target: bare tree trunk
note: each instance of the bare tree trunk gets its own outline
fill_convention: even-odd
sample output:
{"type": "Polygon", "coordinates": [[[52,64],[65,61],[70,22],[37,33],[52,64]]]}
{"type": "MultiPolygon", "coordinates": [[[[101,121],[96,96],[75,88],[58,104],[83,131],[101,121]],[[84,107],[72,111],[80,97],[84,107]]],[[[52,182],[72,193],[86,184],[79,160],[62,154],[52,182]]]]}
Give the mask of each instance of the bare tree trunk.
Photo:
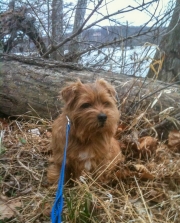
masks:
{"type": "MultiPolygon", "coordinates": [[[[78,0],[76,11],[75,13],[75,17],[73,29],[73,33],[75,33],[81,26],[83,24],[86,11],[87,5],[87,0],[78,0]]],[[[69,46],[69,54],[72,55],[71,61],[74,62],[78,62],[78,59],[80,58],[73,58],[73,55],[78,52],[79,48],[81,44],[81,35],[83,34],[81,34],[79,35],[72,39],[72,40],[69,46]]]]}
{"type": "Polygon", "coordinates": [[[175,82],[180,80],[180,28],[180,0],[176,0],[176,5],[173,13],[172,18],[166,33],[163,37],[162,39],[159,47],[161,51],[157,51],[155,55],[154,60],[151,65],[152,66],[154,67],[157,72],[157,74],[156,75],[151,66],[148,73],[148,77],[152,78],[153,77],[157,77],[157,79],[164,81],[171,82],[175,82]]]}
{"type": "MultiPolygon", "coordinates": [[[[62,42],[63,34],[63,0],[53,0],[52,3],[52,37],[53,45],[57,45],[57,43],[62,42]]],[[[62,45],[60,48],[52,53],[52,58],[56,60],[60,60],[64,54],[64,48],[62,45]]]]}
{"type": "Polygon", "coordinates": [[[47,26],[47,30],[48,36],[47,35],[48,41],[48,47],[50,44],[50,4],[49,0],[47,0],[47,20],[48,20],[47,24],[48,22],[47,26]]]}

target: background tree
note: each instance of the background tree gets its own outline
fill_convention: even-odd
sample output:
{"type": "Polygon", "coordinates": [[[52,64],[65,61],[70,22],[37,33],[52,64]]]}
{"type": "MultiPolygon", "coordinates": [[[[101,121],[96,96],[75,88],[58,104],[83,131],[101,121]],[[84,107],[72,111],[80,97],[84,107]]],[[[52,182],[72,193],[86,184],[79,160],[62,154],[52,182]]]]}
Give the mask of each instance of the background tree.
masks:
{"type": "MultiPolygon", "coordinates": [[[[75,17],[74,22],[73,29],[72,33],[76,33],[81,27],[84,21],[87,5],[87,0],[78,0],[75,13],[75,17]]],[[[75,53],[79,52],[81,44],[82,38],[82,32],[81,34],[72,39],[69,46],[69,54],[74,55],[75,53]]],[[[75,57],[72,57],[71,60],[77,62],[79,58],[75,57]]]]}
{"type": "Polygon", "coordinates": [[[163,36],[160,43],[159,48],[156,53],[152,62],[151,67],[148,73],[148,77],[152,78],[153,77],[154,77],[160,80],[170,82],[175,82],[180,80],[180,0],[176,0],[176,2],[172,17],[168,27],[165,34],[163,36]]]}
{"type": "MultiPolygon", "coordinates": [[[[51,15],[52,29],[52,44],[54,45],[63,40],[64,36],[63,25],[63,0],[52,0],[52,11],[51,15]]],[[[64,55],[64,48],[62,45],[58,50],[54,51],[52,55],[52,58],[56,60],[61,60],[63,55],[64,55]]]]}

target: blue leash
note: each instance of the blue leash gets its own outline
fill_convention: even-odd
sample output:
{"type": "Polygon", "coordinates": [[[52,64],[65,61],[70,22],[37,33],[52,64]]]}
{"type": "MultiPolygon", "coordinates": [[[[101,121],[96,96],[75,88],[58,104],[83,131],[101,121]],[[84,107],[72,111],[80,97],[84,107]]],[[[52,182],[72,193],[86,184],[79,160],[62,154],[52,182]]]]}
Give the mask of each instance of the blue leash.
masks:
{"type": "Polygon", "coordinates": [[[67,115],[66,117],[68,121],[66,128],[66,141],[64,149],[64,155],[63,159],[62,164],[60,175],[59,181],[58,182],[58,186],[56,194],[56,196],[54,204],[52,208],[51,215],[51,219],[52,223],[61,223],[61,216],[63,208],[63,189],[64,181],[65,169],[66,159],[66,155],[68,144],[68,139],[70,128],[70,121],[67,115]]]}

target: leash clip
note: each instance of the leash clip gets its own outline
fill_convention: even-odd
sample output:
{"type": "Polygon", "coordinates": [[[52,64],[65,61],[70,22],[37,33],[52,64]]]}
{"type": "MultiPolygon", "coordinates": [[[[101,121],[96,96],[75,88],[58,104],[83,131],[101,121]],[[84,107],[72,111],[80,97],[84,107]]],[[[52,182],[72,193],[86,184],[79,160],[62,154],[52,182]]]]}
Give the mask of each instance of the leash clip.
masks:
{"type": "Polygon", "coordinates": [[[66,118],[68,122],[68,126],[70,124],[70,120],[66,114],[66,118]]]}

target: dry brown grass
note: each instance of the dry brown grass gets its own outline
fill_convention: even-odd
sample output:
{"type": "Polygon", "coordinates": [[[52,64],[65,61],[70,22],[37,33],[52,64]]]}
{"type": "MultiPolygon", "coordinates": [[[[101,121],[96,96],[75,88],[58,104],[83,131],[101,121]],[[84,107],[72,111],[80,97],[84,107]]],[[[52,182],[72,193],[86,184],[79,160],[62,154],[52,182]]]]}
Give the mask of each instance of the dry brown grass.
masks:
{"type": "MultiPolygon", "coordinates": [[[[125,162],[113,175],[111,181],[107,184],[100,184],[88,175],[75,183],[74,187],[65,186],[64,194],[65,200],[63,216],[64,222],[74,223],[75,222],[91,222],[142,223],[180,223],[180,217],[180,151],[176,146],[175,150],[169,148],[164,142],[158,141],[158,146],[154,149],[143,153],[144,149],[141,141],[137,141],[136,136],[131,140],[127,132],[122,128],[118,136],[125,148],[123,152],[126,158],[125,162]]],[[[25,120],[23,116],[13,120],[1,120],[0,163],[0,223],[10,222],[13,223],[38,223],[40,222],[45,223],[50,222],[49,216],[55,194],[56,188],[47,184],[46,179],[46,169],[51,152],[49,146],[51,135],[51,122],[49,121],[33,117],[25,120]],[[39,130],[39,135],[32,132],[39,130]]],[[[131,129],[131,137],[135,125],[131,129]]]]}

